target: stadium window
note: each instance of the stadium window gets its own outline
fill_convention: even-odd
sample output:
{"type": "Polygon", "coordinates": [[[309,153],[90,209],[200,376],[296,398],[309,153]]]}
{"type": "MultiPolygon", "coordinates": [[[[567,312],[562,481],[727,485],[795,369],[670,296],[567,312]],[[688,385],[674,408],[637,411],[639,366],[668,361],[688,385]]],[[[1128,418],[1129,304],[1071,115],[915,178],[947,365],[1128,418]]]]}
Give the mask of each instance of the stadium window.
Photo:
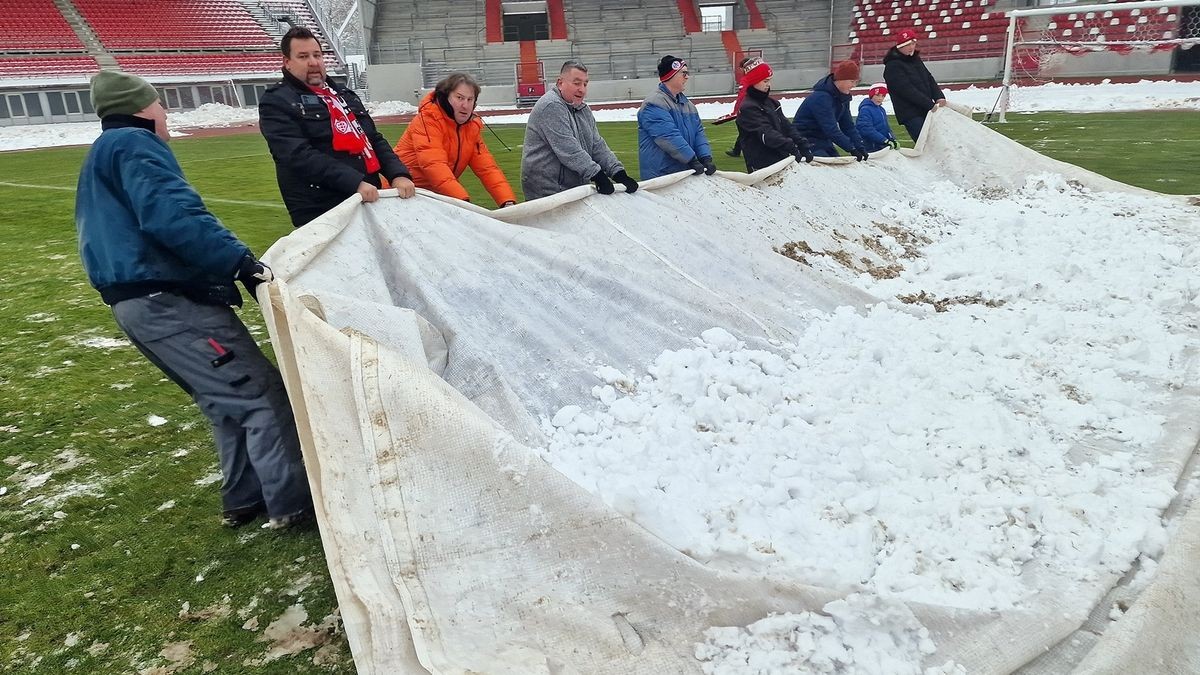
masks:
{"type": "Polygon", "coordinates": [[[198,100],[201,105],[213,102],[212,97],[212,88],[207,86],[201,86],[197,88],[198,90],[199,96],[198,100]]]}
{"type": "Polygon", "coordinates": [[[510,42],[528,40],[544,40],[549,39],[549,22],[544,3],[521,3],[529,6],[533,9],[526,11],[519,11],[520,4],[505,5],[506,12],[503,18],[503,41],[510,42]],[[510,8],[519,10],[511,12],[510,8]]]}
{"type": "Polygon", "coordinates": [[[186,87],[178,90],[180,101],[180,107],[183,109],[193,109],[197,107],[193,96],[193,91],[191,87],[186,87]]]}
{"type": "Polygon", "coordinates": [[[29,93],[24,95],[25,106],[28,116],[33,117],[41,117],[44,115],[39,94],[35,93],[29,93]]]}
{"type": "Polygon", "coordinates": [[[6,97],[0,95],[0,119],[8,119],[11,117],[10,115],[6,97]]]}
{"type": "Polygon", "coordinates": [[[8,104],[11,110],[11,117],[16,118],[25,117],[26,115],[24,106],[22,102],[22,98],[20,94],[7,95],[8,104]]]}
{"type": "Polygon", "coordinates": [[[72,91],[70,92],[63,92],[63,96],[65,103],[67,112],[70,114],[77,114],[81,112],[81,110],[77,94],[78,93],[72,91]]]}
{"type": "Polygon", "coordinates": [[[78,94],[81,106],[83,112],[89,114],[93,114],[94,110],[91,103],[90,96],[90,91],[85,90],[77,92],[78,94]]]}
{"type": "Polygon", "coordinates": [[[258,99],[258,90],[255,85],[247,84],[241,85],[243,102],[245,106],[249,107],[257,105],[258,99]]]}
{"type": "Polygon", "coordinates": [[[164,89],[165,99],[168,109],[178,109],[180,103],[177,89],[172,88],[164,89]]]}
{"type": "Polygon", "coordinates": [[[702,28],[703,32],[718,32],[733,29],[733,4],[717,4],[705,5],[701,4],[700,9],[702,28]]]}
{"type": "Polygon", "coordinates": [[[211,87],[212,97],[213,101],[221,104],[228,105],[225,87],[211,87]]]}
{"type": "Polygon", "coordinates": [[[61,92],[53,91],[49,92],[46,92],[46,96],[51,116],[56,115],[66,115],[66,110],[61,92]]]}

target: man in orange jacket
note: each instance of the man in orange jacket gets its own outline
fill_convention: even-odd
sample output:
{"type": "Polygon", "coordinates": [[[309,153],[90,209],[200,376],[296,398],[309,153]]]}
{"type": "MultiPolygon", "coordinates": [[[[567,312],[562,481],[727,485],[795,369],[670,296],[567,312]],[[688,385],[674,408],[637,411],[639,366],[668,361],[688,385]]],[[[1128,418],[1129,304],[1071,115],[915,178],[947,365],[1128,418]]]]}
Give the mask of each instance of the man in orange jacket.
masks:
{"type": "Polygon", "coordinates": [[[422,101],[416,115],[395,147],[395,152],[410,170],[415,185],[446,196],[469,201],[469,195],[458,179],[469,165],[501,209],[516,203],[516,197],[502,170],[498,166],[482,138],[483,122],[474,112],[480,87],[470,75],[463,73],[452,73],[441,81],[422,101]]]}

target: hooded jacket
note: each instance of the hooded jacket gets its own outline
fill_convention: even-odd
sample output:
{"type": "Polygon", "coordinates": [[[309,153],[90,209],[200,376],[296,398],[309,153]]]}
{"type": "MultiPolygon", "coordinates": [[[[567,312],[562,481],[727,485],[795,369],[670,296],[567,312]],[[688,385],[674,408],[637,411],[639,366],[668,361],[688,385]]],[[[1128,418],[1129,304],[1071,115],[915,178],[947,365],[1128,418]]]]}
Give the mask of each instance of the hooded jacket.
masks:
{"type": "Polygon", "coordinates": [[[856,126],[864,142],[865,149],[869,152],[875,152],[887,146],[889,141],[896,140],[890,127],[885,109],[867,97],[860,102],[856,126]]]}
{"type": "Polygon", "coordinates": [[[684,94],[672,95],[664,83],[660,83],[657,89],[644,101],[637,114],[638,124],[639,171],[642,180],[686,170],[689,161],[713,155],[697,109],[684,94]]]}
{"type": "Polygon", "coordinates": [[[469,165],[498,205],[516,200],[513,190],[483,140],[483,120],[475,114],[465,123],[459,125],[444,103],[431,91],[422,100],[417,113],[394,148],[397,155],[409,170],[415,185],[449,197],[469,201],[469,194],[458,180],[469,165]]]}
{"type": "Polygon", "coordinates": [[[521,170],[522,186],[526,200],[536,199],[589,183],[594,176],[601,171],[610,176],[625,169],[599,133],[593,114],[585,102],[577,106],[569,104],[555,86],[540,98],[531,111],[525,132],[521,170]]]}
{"type": "Polygon", "coordinates": [[[736,122],[739,132],[738,140],[749,172],[767,167],[785,158],[793,156],[799,151],[807,150],[808,145],[805,139],[783,115],[780,104],[766,93],[748,86],[746,96],[740,108],[736,122]]]}
{"type": "Polygon", "coordinates": [[[833,156],[837,154],[833,147],[834,142],[849,153],[863,146],[862,140],[856,128],[850,112],[851,95],[842,93],[834,83],[834,76],[830,74],[814,85],[812,93],[803,100],[794,118],[793,124],[799,133],[805,137],[816,154],[833,156]]]}
{"type": "MultiPolygon", "coordinates": [[[[279,190],[295,227],[301,226],[332,208],[356,192],[360,183],[366,182],[379,188],[381,184],[378,174],[367,175],[365,162],[360,156],[333,150],[333,134],[327,106],[306,84],[284,70],[282,79],[266,90],[259,102],[259,125],[275,163],[279,190]]],[[[411,178],[409,172],[377,129],[358,96],[352,91],[329,79],[326,84],[342,98],[361,126],[380,163],[380,174],[392,181],[401,176],[411,178]]]]}
{"type": "Polygon", "coordinates": [[[903,54],[894,46],[888,51],[883,60],[885,65],[884,76],[897,120],[903,123],[918,118],[923,118],[936,104],[936,100],[945,98],[938,84],[921,59],[918,51],[909,57],[903,54]]]}
{"type": "Polygon", "coordinates": [[[164,291],[182,294],[200,303],[240,306],[242,297],[234,285],[236,270],[249,249],[212,215],[187,180],[169,146],[153,132],[154,121],[123,115],[107,115],[102,121],[102,133],[90,148],[81,169],[76,196],[75,215],[81,257],[87,276],[107,304],[164,291]]]}

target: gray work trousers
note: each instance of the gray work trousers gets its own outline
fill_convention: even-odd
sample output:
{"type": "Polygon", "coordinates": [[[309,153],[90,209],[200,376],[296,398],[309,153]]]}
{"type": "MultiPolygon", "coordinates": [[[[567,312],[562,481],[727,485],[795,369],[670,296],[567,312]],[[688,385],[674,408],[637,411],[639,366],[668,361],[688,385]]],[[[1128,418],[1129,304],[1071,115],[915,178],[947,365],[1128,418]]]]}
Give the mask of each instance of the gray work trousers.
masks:
{"type": "Polygon", "coordinates": [[[231,307],[198,303],[180,295],[162,292],[118,302],[111,307],[117,323],[135,346],[155,365],[192,397],[212,425],[223,478],[221,490],[224,511],[264,507],[270,517],[276,518],[312,509],[311,495],[302,460],[294,418],[280,374],[265,356],[231,307]]]}

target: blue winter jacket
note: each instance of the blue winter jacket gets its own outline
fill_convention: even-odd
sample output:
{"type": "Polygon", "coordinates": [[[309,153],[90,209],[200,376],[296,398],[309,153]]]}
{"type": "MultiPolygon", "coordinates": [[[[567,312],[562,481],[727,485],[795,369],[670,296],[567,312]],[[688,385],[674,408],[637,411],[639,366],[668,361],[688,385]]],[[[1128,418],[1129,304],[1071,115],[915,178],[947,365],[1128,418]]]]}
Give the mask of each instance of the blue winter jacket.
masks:
{"type": "Polygon", "coordinates": [[[638,135],[640,175],[643,180],[686,170],[688,162],[696,158],[711,157],[712,152],[696,107],[682,93],[673,97],[664,83],[660,83],[656,91],[644,101],[638,112],[638,135]]]}
{"type": "Polygon", "coordinates": [[[883,107],[876,104],[868,97],[860,102],[856,123],[856,127],[864,141],[864,147],[869,152],[874,152],[888,146],[888,141],[895,140],[895,136],[890,128],[887,112],[883,107]]]}
{"type": "Polygon", "coordinates": [[[241,305],[241,297],[233,282],[240,260],[251,252],[206,209],[198,194],[184,178],[180,166],[165,142],[153,132],[153,121],[122,115],[109,115],[102,120],[103,131],[91,148],[82,167],[78,183],[75,215],[82,263],[90,281],[107,304],[162,291],[175,292],[204,303],[241,305]]]}
{"type": "Polygon", "coordinates": [[[793,120],[793,125],[809,142],[813,153],[818,156],[838,156],[832,144],[836,144],[848,152],[863,146],[862,139],[855,125],[849,109],[852,96],[840,92],[834,84],[833,75],[828,75],[815,85],[811,94],[803,100],[793,120]]]}

